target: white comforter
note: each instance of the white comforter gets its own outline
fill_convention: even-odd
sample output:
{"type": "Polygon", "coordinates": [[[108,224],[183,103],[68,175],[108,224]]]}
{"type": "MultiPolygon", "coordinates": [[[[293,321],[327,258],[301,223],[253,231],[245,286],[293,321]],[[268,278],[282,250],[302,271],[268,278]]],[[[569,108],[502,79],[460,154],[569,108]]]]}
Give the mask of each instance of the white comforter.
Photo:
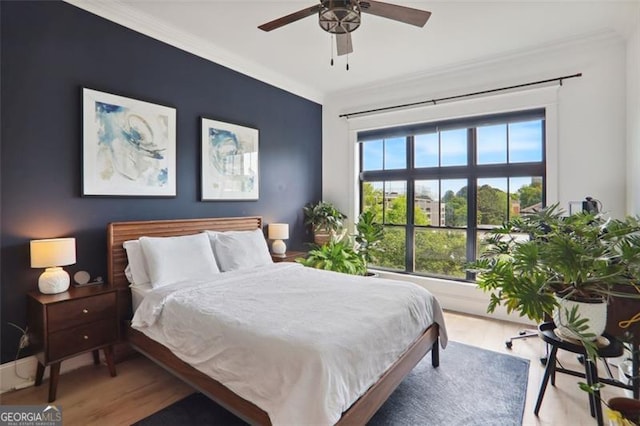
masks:
{"type": "Polygon", "coordinates": [[[351,276],[308,268],[294,263],[277,263],[245,271],[230,272],[213,276],[209,282],[185,282],[159,288],[148,294],[137,309],[132,323],[133,327],[165,345],[178,357],[266,411],[274,425],[328,425],[336,423],[343,412],[362,395],[429,325],[436,321],[440,327],[441,345],[445,346],[447,340],[441,308],[436,300],[428,291],[411,283],[351,276]]]}

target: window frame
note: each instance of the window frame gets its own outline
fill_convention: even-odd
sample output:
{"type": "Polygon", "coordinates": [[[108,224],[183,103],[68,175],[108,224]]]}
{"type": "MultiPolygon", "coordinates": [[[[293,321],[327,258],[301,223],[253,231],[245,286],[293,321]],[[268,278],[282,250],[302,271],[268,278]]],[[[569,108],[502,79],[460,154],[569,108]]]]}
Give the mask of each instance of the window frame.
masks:
{"type": "MultiPolygon", "coordinates": [[[[405,229],[405,271],[379,267],[388,271],[462,281],[474,281],[473,274],[467,272],[464,279],[433,273],[416,273],[414,269],[415,229],[466,229],[466,261],[476,259],[478,231],[485,231],[491,227],[477,224],[477,180],[485,178],[507,178],[507,194],[511,193],[509,187],[511,178],[524,177],[542,177],[542,206],[547,204],[547,165],[546,108],[534,108],[524,110],[483,115],[472,117],[400,126],[357,132],[359,162],[358,185],[359,192],[358,199],[359,212],[363,211],[363,186],[365,182],[403,181],[406,185],[406,206],[407,216],[405,225],[382,223],[386,227],[401,227],[405,229]],[[509,163],[509,132],[507,132],[507,163],[477,164],[477,127],[498,124],[508,124],[534,120],[541,120],[541,161],[509,163]],[[467,179],[467,227],[419,225],[414,224],[415,182],[422,180],[436,180],[440,181],[450,179],[467,179]],[[414,168],[415,136],[420,134],[467,127],[467,166],[441,166],[441,150],[439,149],[438,167],[414,168]],[[363,171],[364,144],[368,141],[392,138],[405,136],[406,169],[375,170],[363,171]]],[[[442,186],[440,182],[439,197],[440,204],[442,199],[442,186]]],[[[507,219],[511,213],[509,207],[507,211],[507,219]]],[[[438,137],[439,148],[442,138],[438,137]]]]}

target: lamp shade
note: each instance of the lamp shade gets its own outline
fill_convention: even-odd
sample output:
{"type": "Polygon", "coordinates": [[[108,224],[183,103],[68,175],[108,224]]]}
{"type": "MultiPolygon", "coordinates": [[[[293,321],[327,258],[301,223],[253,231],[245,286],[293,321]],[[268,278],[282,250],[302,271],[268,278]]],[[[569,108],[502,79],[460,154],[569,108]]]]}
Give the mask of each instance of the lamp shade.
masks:
{"type": "Polygon", "coordinates": [[[271,239],[278,240],[289,239],[289,225],[285,223],[273,223],[268,225],[268,238],[271,239]]]}
{"type": "Polygon", "coordinates": [[[31,268],[45,268],[63,266],[75,264],[76,260],[76,251],[75,238],[56,238],[52,239],[33,240],[30,242],[31,264],[31,268]]]}

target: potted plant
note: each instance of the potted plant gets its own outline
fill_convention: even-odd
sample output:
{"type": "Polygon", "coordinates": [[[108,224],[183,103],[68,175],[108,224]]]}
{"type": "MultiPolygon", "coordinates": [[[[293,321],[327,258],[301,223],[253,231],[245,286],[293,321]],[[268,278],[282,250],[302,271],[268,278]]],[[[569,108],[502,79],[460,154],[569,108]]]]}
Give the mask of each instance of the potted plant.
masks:
{"type": "Polygon", "coordinates": [[[367,271],[367,264],[373,260],[375,256],[382,252],[380,245],[383,235],[383,226],[374,222],[375,214],[370,211],[365,211],[360,214],[354,235],[329,238],[327,242],[320,244],[310,251],[305,259],[297,259],[298,262],[306,266],[357,275],[375,275],[367,271]]]}
{"type": "Polygon", "coordinates": [[[381,244],[384,234],[384,226],[375,222],[375,213],[371,210],[364,210],[359,216],[356,226],[356,234],[353,236],[357,245],[357,251],[362,257],[366,267],[370,263],[375,261],[376,257],[384,251],[381,244]]]}
{"type": "Polygon", "coordinates": [[[326,244],[329,240],[338,238],[343,230],[343,221],[347,217],[342,213],[332,204],[328,202],[320,201],[315,204],[307,204],[303,209],[305,220],[305,224],[311,225],[314,236],[314,242],[319,245],[326,244]]]}
{"type": "Polygon", "coordinates": [[[350,238],[342,238],[340,239],[330,239],[326,244],[320,245],[309,251],[307,257],[296,259],[297,262],[309,267],[356,275],[364,275],[366,272],[366,266],[362,255],[355,251],[353,243],[350,238]]]}
{"type": "Polygon", "coordinates": [[[638,218],[627,217],[623,220],[606,219],[601,215],[585,212],[567,216],[556,204],[540,211],[518,217],[491,231],[486,250],[480,258],[469,266],[469,270],[476,273],[479,288],[491,293],[488,312],[493,312],[497,306],[505,304],[508,312],[514,311],[538,323],[543,322],[546,316],[553,317],[556,325],[561,328],[561,334],[581,340],[587,349],[594,348],[592,341],[602,333],[606,324],[606,302],[609,297],[628,297],[640,300],[640,288],[637,281],[640,276],[640,223],[638,218]]]}

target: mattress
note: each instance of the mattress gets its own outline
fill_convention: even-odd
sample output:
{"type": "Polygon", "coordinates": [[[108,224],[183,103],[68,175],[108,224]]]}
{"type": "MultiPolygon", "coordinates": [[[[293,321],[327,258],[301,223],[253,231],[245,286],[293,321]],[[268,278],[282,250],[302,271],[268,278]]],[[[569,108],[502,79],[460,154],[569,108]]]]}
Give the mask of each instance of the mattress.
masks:
{"type": "Polygon", "coordinates": [[[437,301],[427,290],[412,283],[354,276],[307,268],[299,264],[282,262],[247,270],[216,274],[209,280],[176,283],[147,293],[135,313],[131,326],[170,349],[176,356],[264,410],[274,425],[310,424],[317,425],[332,425],[403,353],[434,322],[440,326],[441,345],[446,346],[447,338],[441,309],[437,301]]]}

